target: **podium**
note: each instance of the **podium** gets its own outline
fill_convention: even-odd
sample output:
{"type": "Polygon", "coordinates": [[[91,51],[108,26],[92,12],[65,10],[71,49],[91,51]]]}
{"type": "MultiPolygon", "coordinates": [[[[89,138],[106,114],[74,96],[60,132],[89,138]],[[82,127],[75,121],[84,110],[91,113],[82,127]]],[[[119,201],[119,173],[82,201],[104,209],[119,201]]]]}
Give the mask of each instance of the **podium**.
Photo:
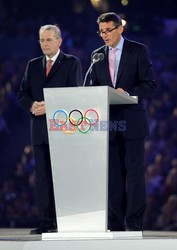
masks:
{"type": "MultiPolygon", "coordinates": [[[[46,106],[46,114],[48,130],[52,170],[57,221],[58,233],[46,233],[42,234],[42,239],[45,240],[71,239],[75,238],[79,239],[100,238],[112,238],[116,235],[126,234],[128,232],[111,232],[107,231],[108,183],[108,161],[109,131],[109,105],[136,104],[138,101],[136,97],[132,97],[122,93],[118,93],[115,89],[105,86],[98,87],[79,87],[57,88],[44,88],[44,94],[46,106]]],[[[115,121],[114,128],[118,129],[119,124],[115,121]]],[[[135,232],[137,236],[140,236],[139,232],[135,232]]]]}

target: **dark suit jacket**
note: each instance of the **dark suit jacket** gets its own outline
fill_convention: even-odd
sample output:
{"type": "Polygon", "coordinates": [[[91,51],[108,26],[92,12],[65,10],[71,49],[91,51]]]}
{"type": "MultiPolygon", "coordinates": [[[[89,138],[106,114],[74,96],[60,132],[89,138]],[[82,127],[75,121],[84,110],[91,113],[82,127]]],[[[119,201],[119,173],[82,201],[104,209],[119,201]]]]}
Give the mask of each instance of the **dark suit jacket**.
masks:
{"type": "MultiPolygon", "coordinates": [[[[156,88],[156,84],[155,80],[154,71],[145,45],[132,41],[128,40],[124,38],[124,43],[121,57],[118,72],[116,84],[116,88],[120,87],[126,91],[132,96],[138,96],[138,104],[132,105],[117,105],[111,106],[111,120],[126,120],[126,131],[122,132],[123,136],[128,139],[133,139],[148,136],[148,127],[146,114],[145,107],[143,100],[144,98],[149,96],[153,93],[156,88]]],[[[109,50],[107,46],[103,46],[95,51],[91,54],[98,53],[103,53],[105,57],[103,60],[94,64],[93,69],[91,73],[91,85],[96,86],[108,86],[113,87],[109,71],[108,54],[109,50]]]]}
{"type": "Polygon", "coordinates": [[[48,143],[47,127],[46,120],[46,115],[39,116],[35,116],[31,114],[30,109],[34,101],[43,101],[44,99],[43,92],[43,88],[60,87],[71,87],[78,86],[82,84],[82,80],[81,67],[79,59],[73,56],[65,54],[61,51],[53,66],[47,77],[45,76],[46,68],[46,57],[44,56],[30,60],[27,66],[26,71],[22,80],[21,86],[19,94],[19,102],[26,111],[30,113],[32,121],[31,128],[32,144],[40,144],[44,142],[48,143]]]}

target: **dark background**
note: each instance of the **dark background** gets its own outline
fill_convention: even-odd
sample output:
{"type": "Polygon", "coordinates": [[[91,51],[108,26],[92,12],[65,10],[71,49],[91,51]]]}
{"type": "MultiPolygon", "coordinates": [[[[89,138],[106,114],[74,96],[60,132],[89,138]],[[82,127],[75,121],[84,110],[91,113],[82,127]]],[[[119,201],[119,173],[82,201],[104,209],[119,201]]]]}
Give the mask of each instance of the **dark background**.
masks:
{"type": "Polygon", "coordinates": [[[96,33],[98,29],[96,19],[102,12],[113,11],[117,13],[127,22],[124,34],[127,38],[142,42],[148,45],[153,63],[155,68],[158,85],[158,90],[152,100],[147,99],[147,106],[151,136],[147,138],[145,146],[146,152],[145,162],[147,193],[147,206],[144,224],[145,230],[164,230],[168,231],[177,230],[177,134],[176,130],[177,124],[177,30],[177,4],[175,0],[128,0],[105,0],[99,1],[91,0],[67,0],[63,1],[49,0],[24,1],[20,0],[0,0],[0,227],[35,227],[38,222],[38,212],[35,202],[35,184],[34,161],[30,144],[30,137],[29,116],[18,106],[17,97],[20,83],[28,60],[42,54],[38,42],[38,31],[41,25],[50,24],[58,24],[61,29],[63,38],[62,51],[78,56],[81,60],[84,75],[89,65],[91,52],[103,43],[96,33]]]}

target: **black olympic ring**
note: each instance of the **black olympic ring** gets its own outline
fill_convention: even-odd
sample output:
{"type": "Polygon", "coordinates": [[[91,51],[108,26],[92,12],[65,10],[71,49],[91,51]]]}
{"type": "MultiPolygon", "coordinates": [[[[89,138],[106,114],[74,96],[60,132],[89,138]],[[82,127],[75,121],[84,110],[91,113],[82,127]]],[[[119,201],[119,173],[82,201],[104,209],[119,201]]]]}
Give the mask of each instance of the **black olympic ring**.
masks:
{"type": "Polygon", "coordinates": [[[69,119],[70,123],[74,126],[78,126],[82,123],[83,119],[83,115],[81,111],[77,109],[72,110],[69,114],[69,119]],[[71,119],[72,117],[71,116],[73,112],[77,112],[82,116],[78,119],[79,121],[78,125],[76,121],[76,123],[74,123],[70,120],[73,120],[71,119]]]}

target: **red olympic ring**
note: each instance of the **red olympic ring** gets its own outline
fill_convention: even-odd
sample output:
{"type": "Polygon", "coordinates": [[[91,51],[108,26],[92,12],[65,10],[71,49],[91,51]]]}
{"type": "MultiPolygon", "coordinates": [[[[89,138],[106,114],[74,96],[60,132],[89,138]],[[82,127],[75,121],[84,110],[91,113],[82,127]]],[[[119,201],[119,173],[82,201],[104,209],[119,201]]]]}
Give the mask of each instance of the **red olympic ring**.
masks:
{"type": "Polygon", "coordinates": [[[89,109],[85,112],[84,117],[87,117],[87,114],[90,112],[94,112],[96,114],[96,118],[95,122],[94,122],[90,124],[88,123],[86,119],[85,118],[85,122],[89,125],[93,126],[94,125],[99,121],[99,117],[98,112],[94,109],[91,108],[89,109]]]}

